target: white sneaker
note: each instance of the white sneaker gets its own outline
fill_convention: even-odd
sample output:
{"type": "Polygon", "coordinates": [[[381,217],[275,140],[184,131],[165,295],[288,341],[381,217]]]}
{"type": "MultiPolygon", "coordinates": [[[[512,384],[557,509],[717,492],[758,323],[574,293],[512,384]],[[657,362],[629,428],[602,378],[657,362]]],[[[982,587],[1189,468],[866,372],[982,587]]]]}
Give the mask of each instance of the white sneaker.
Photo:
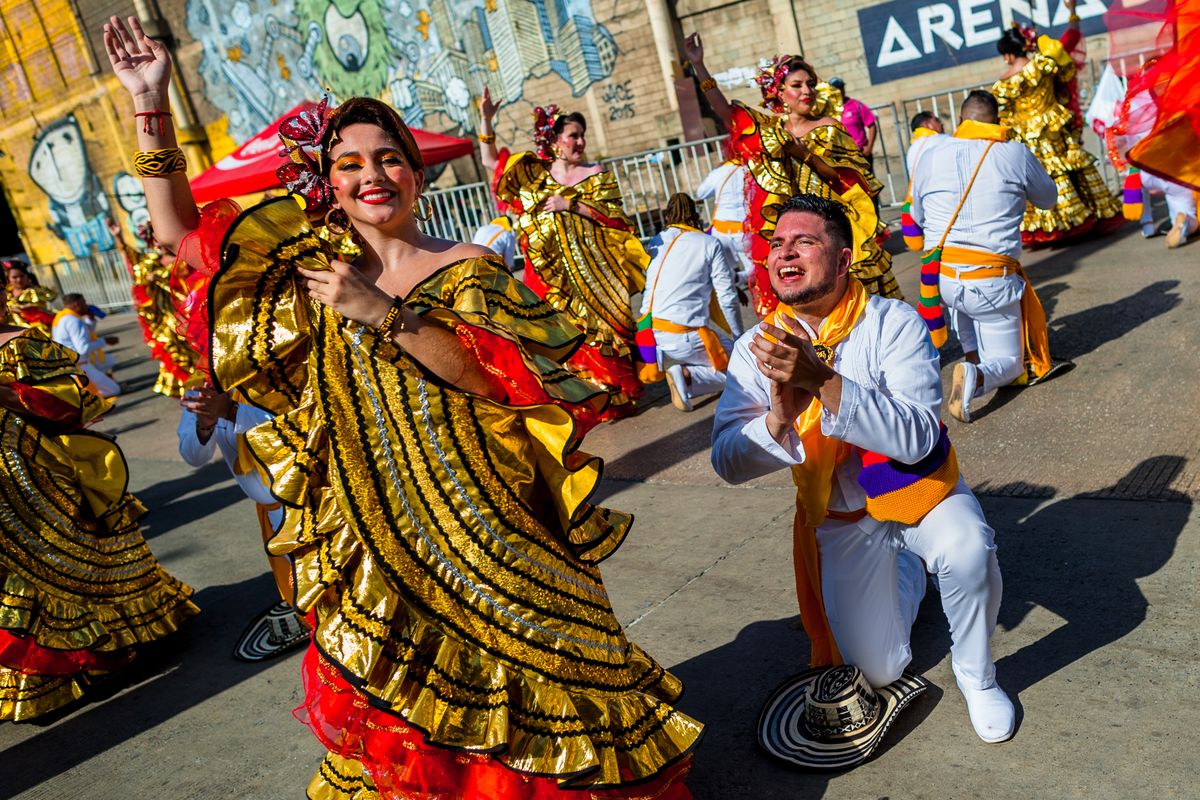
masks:
{"type": "Polygon", "coordinates": [[[1010,739],[1015,731],[1015,707],[1004,691],[994,682],[987,688],[980,690],[966,688],[956,673],[956,683],[965,700],[972,725],[979,738],[986,743],[998,743],[1010,739]]]}
{"type": "Polygon", "coordinates": [[[682,365],[676,364],[669,367],[666,371],[666,378],[673,405],[681,411],[691,412],[693,408],[688,393],[687,385],[682,365]]]}
{"type": "Polygon", "coordinates": [[[1174,223],[1166,235],[1166,244],[1167,248],[1172,249],[1176,248],[1182,244],[1187,239],[1190,232],[1188,230],[1188,215],[1184,212],[1178,212],[1175,216],[1174,223]]]}
{"type": "Polygon", "coordinates": [[[971,412],[970,405],[975,393],[978,382],[978,371],[974,364],[965,361],[955,364],[952,375],[952,384],[947,406],[949,413],[961,422],[967,423],[971,422],[971,412]]]}

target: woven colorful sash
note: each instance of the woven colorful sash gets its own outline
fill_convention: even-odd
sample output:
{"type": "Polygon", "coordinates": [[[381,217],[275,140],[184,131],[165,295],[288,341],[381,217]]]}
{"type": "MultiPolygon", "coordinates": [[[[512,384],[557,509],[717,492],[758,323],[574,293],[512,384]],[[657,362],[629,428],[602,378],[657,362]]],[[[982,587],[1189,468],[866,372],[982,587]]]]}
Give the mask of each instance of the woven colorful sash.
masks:
{"type": "Polygon", "coordinates": [[[925,322],[932,341],[936,348],[940,348],[946,343],[948,336],[940,295],[939,280],[943,246],[960,212],[989,151],[996,142],[992,140],[988,145],[980,159],[947,225],[937,246],[925,254],[922,259],[920,273],[920,295],[917,310],[925,322]]]}
{"type": "Polygon", "coordinates": [[[1143,201],[1142,182],[1139,169],[1131,166],[1123,184],[1123,217],[1127,220],[1136,222],[1141,220],[1144,210],[1143,201]]]}

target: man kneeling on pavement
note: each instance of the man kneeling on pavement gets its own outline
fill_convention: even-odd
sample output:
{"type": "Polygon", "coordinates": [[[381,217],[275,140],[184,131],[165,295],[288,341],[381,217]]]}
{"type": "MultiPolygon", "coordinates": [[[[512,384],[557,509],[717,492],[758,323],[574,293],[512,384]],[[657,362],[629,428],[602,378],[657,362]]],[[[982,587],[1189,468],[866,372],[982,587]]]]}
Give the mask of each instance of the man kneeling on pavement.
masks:
{"type": "MultiPolygon", "coordinates": [[[[639,330],[650,324],[657,353],[648,364],[654,374],[664,366],[673,405],[683,411],[693,411],[693,400],[723,390],[731,342],[742,334],[735,266],[718,240],[700,230],[700,220],[694,201],[685,193],[677,193],[670,198],[665,215],[668,226],[661,234],[662,244],[648,267],[639,330]]],[[[643,380],[650,382],[660,376],[643,374],[643,380]]]]}
{"type": "Polygon", "coordinates": [[[1001,742],[1014,734],[1014,706],[997,682],[990,644],[1003,591],[993,534],[977,501],[960,476],[955,454],[940,420],[942,394],[938,354],[918,313],[905,303],[870,295],[849,274],[853,246],[850,222],[838,202],[809,194],[792,198],[780,208],[767,263],[772,286],[782,300],[778,310],[735,343],[714,424],[712,464],[723,479],[735,484],[790,467],[798,490],[793,546],[796,583],[803,625],[811,640],[813,666],[852,664],[876,691],[899,680],[912,658],[910,632],[926,588],[926,570],[935,577],[952,636],[952,666],[975,731],[985,742],[1001,742]]]}

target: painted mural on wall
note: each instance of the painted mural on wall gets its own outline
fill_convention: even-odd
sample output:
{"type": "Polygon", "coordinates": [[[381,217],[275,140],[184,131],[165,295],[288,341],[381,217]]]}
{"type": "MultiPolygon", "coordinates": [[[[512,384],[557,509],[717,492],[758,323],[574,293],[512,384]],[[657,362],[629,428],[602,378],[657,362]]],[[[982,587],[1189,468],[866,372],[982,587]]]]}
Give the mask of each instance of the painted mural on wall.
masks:
{"type": "MultiPolygon", "coordinates": [[[[474,130],[477,120],[473,101],[486,87],[509,103],[523,98],[525,82],[555,73],[574,97],[611,75],[619,52],[609,31],[596,22],[591,0],[188,0],[186,25],[193,38],[203,43],[204,54],[200,69],[207,99],[227,115],[229,134],[239,143],[249,138],[304,98],[315,98],[327,88],[337,99],[358,95],[378,96],[391,102],[411,125],[446,132],[474,130]]],[[[537,97],[529,100],[542,103],[556,98],[537,97]]]]}
{"type": "Polygon", "coordinates": [[[84,140],[74,115],[68,115],[51,123],[41,130],[34,141],[29,164],[29,174],[32,180],[50,198],[50,231],[65,241],[74,257],[87,256],[94,248],[102,251],[113,248],[114,242],[106,226],[110,205],[98,178],[90,168],[84,140]]]}
{"type": "Polygon", "coordinates": [[[128,172],[121,171],[114,176],[112,186],[112,193],[118,204],[126,213],[125,226],[130,235],[129,239],[138,250],[143,250],[145,245],[137,235],[139,226],[150,221],[144,189],[141,180],[128,172]]]}

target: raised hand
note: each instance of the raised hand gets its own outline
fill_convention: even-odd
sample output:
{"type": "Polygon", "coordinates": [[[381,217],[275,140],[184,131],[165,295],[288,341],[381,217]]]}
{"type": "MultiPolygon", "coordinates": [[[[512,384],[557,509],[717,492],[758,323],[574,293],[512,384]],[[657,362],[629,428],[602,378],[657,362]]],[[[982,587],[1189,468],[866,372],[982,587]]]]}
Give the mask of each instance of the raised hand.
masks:
{"type": "Polygon", "coordinates": [[[489,122],[494,119],[500,107],[502,101],[493,101],[489,89],[485,87],[480,103],[480,112],[482,117],[489,122]]]}
{"type": "Polygon", "coordinates": [[[684,38],[684,52],[690,62],[695,65],[703,62],[704,51],[702,42],[700,36],[696,31],[684,38]]]}
{"type": "Polygon", "coordinates": [[[103,37],[108,57],[114,73],[132,97],[149,96],[165,99],[172,70],[172,65],[169,53],[163,45],[147,36],[138,18],[130,16],[128,30],[118,17],[112,16],[104,26],[103,37]]]}

